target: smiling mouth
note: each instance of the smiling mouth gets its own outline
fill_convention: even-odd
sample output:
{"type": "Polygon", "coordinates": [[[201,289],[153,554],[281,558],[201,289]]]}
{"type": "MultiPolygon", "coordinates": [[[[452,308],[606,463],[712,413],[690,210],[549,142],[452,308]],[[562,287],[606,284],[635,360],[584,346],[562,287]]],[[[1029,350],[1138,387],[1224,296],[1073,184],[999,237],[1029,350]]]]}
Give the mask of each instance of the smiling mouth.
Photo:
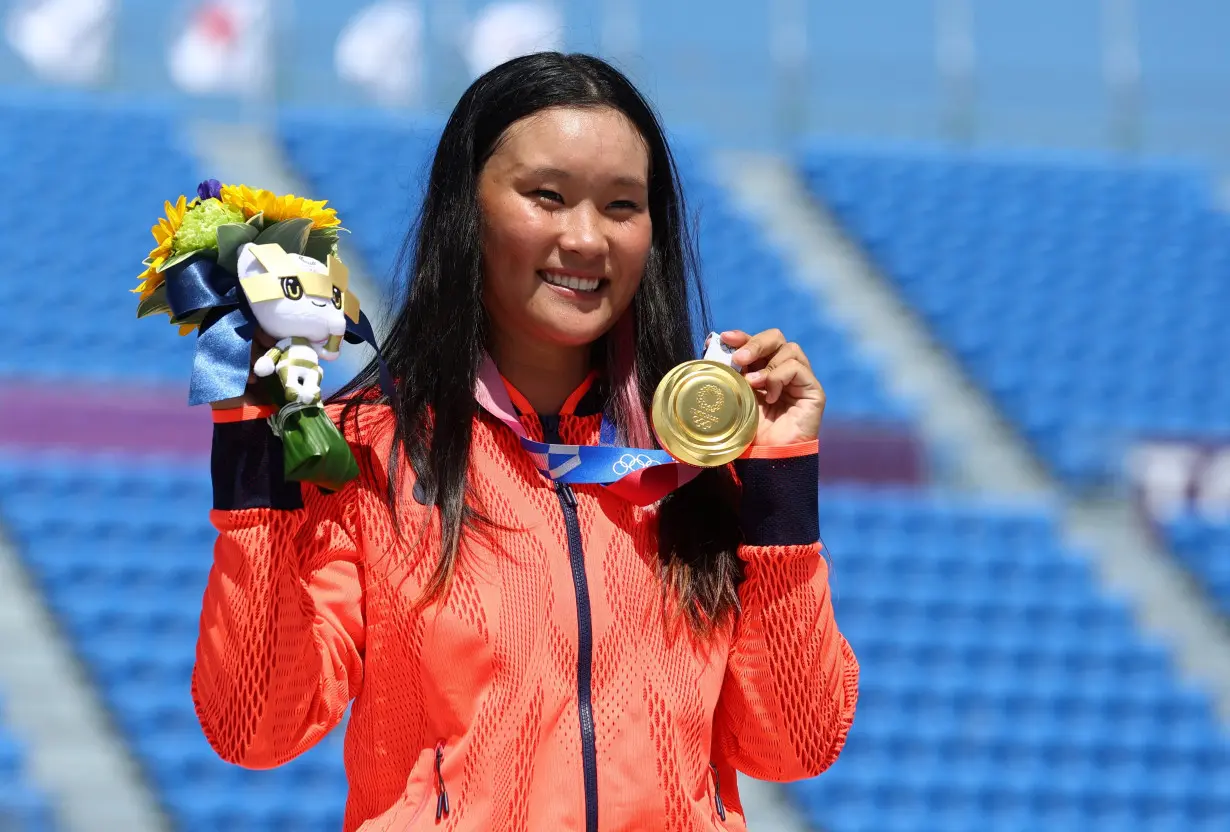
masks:
{"type": "Polygon", "coordinates": [[[542,280],[550,285],[585,293],[595,293],[605,286],[609,281],[605,278],[593,278],[551,273],[539,270],[538,275],[542,280]]]}
{"type": "Polygon", "coordinates": [[[322,308],[326,307],[328,302],[324,302],[312,301],[312,304],[317,307],[322,308]]]}

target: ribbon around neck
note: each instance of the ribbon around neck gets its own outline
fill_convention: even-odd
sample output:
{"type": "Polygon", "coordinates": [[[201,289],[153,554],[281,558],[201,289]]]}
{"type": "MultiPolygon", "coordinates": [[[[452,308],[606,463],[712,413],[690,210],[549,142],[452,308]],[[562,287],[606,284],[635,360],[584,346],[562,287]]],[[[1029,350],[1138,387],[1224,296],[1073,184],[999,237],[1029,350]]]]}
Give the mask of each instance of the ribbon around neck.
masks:
{"type": "Polygon", "coordinates": [[[571,484],[600,484],[618,496],[640,506],[652,505],[699,474],[702,469],[678,461],[662,450],[615,446],[615,426],[607,417],[603,417],[600,446],[540,442],[530,439],[520,422],[498,369],[491,357],[485,356],[479,369],[475,395],[480,406],[512,430],[540,473],[550,481],[571,484]]]}
{"type": "MultiPolygon", "coordinates": [[[[208,309],[198,328],[188,404],[197,405],[240,396],[246,390],[251,366],[251,345],[257,325],[236,275],[218,266],[216,262],[203,255],[182,261],[165,271],[166,299],[174,323],[186,320],[208,309]]],[[[353,344],[366,343],[375,350],[383,392],[391,399],[395,391],[391,375],[382,355],[370,321],[361,311],[357,322],[347,318],[346,341],[353,344]]]]}

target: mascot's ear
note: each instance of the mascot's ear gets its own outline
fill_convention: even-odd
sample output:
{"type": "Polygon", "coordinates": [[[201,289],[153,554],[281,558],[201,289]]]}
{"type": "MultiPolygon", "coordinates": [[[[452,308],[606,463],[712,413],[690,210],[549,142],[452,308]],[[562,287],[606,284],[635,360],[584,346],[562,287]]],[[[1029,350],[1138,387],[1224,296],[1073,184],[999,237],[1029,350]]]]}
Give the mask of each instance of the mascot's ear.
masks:
{"type": "Polygon", "coordinates": [[[266,272],[256,257],[251,243],[245,243],[238,250],[238,256],[236,266],[236,275],[242,279],[266,272]]]}
{"type": "MultiPolygon", "coordinates": [[[[259,263],[262,272],[278,277],[288,277],[297,275],[300,270],[297,260],[293,258],[279,245],[275,243],[266,244],[254,243],[245,247],[246,251],[251,253],[259,263]]],[[[239,273],[240,278],[246,276],[243,272],[239,273]]]]}
{"type": "Polygon", "coordinates": [[[296,260],[289,255],[277,244],[266,244],[250,243],[241,247],[237,263],[239,282],[250,304],[256,304],[284,297],[283,278],[293,278],[300,272],[296,260]]]}

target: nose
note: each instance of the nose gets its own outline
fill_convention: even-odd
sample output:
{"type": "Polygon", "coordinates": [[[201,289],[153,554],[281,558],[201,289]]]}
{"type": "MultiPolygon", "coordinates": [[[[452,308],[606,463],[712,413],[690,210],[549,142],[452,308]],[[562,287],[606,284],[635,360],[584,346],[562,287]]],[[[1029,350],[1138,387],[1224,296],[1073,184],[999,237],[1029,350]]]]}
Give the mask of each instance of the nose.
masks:
{"type": "Polygon", "coordinates": [[[559,244],[562,249],[587,259],[604,257],[608,249],[608,243],[603,227],[603,218],[592,204],[585,202],[576,205],[566,212],[562,212],[562,227],[560,231],[559,244]]]}

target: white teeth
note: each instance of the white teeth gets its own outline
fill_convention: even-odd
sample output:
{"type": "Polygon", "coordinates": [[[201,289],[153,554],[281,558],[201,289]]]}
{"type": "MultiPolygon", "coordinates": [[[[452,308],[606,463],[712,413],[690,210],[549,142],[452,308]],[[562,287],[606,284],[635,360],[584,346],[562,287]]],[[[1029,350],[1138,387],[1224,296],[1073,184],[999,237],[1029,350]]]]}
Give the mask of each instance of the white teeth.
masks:
{"type": "Polygon", "coordinates": [[[579,278],[577,277],[553,274],[542,272],[541,275],[545,282],[554,285],[579,291],[590,292],[596,291],[601,283],[600,279],[579,278]]]}

